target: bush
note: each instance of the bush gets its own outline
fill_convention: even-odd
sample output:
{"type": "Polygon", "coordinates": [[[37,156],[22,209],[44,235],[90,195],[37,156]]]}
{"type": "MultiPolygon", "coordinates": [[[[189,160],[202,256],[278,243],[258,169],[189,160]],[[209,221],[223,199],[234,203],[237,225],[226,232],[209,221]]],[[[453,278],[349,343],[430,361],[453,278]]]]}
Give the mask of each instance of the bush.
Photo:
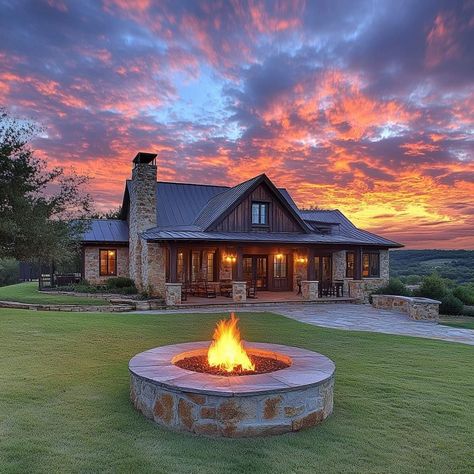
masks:
{"type": "Polygon", "coordinates": [[[374,292],[376,294],[397,295],[404,296],[410,296],[411,292],[400,279],[396,278],[392,278],[387,285],[381,288],[374,292]]]}
{"type": "Polygon", "coordinates": [[[466,305],[474,305],[474,289],[471,287],[466,286],[462,285],[464,286],[457,286],[453,291],[453,295],[463,302],[466,305]]]}
{"type": "Polygon", "coordinates": [[[441,304],[438,311],[442,314],[453,315],[458,315],[462,313],[463,309],[463,304],[461,300],[457,298],[452,294],[445,295],[445,297],[441,299],[441,304]]]}
{"type": "Polygon", "coordinates": [[[474,317],[474,307],[466,306],[464,306],[462,313],[463,315],[467,316],[474,317]]]}
{"type": "Polygon", "coordinates": [[[445,282],[440,276],[436,274],[432,274],[432,275],[425,277],[422,282],[419,289],[415,291],[415,295],[418,296],[429,298],[437,300],[443,300],[448,294],[448,290],[445,282]]]}
{"type": "Polygon", "coordinates": [[[111,289],[128,288],[135,287],[134,281],[131,279],[127,277],[115,277],[113,278],[109,278],[106,282],[106,284],[107,288],[111,289]]]}
{"type": "Polygon", "coordinates": [[[19,264],[17,260],[11,259],[0,259],[0,286],[5,286],[14,284],[19,282],[19,264]]]}

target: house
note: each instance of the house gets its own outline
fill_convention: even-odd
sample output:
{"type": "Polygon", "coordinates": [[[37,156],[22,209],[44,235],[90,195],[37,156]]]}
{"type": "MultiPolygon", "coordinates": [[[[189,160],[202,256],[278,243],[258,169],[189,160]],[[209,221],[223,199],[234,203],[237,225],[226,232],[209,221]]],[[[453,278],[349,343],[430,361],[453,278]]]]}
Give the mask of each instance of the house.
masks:
{"type": "Polygon", "coordinates": [[[313,300],[323,296],[337,297],[343,294],[366,301],[370,292],[386,283],[389,277],[389,250],[402,245],[356,227],[338,210],[299,210],[286,189],[278,188],[264,173],[232,187],[157,181],[156,154],[138,153],[133,160],[132,179],[126,182],[120,219],[93,220],[83,238],[83,277],[90,282],[98,283],[115,276],[130,276],[140,290],[156,296],[164,296],[169,304],[177,304],[190,286],[199,284],[208,289],[206,296],[212,296],[223,289],[236,301],[244,301],[251,292],[302,292],[302,298],[313,300]]]}

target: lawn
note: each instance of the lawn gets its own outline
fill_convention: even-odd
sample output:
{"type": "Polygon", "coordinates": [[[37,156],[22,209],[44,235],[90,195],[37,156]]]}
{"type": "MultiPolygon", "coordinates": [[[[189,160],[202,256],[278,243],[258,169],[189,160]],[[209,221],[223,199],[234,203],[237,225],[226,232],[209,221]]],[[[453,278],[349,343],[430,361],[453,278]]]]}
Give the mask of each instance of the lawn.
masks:
{"type": "Polygon", "coordinates": [[[76,296],[56,294],[50,294],[38,291],[38,282],[26,282],[8,286],[0,287],[0,300],[7,301],[14,301],[23,303],[38,304],[63,304],[86,305],[104,305],[109,303],[105,299],[97,298],[91,298],[84,296],[76,296]]]}
{"type": "Polygon", "coordinates": [[[241,314],[241,330],[248,340],[289,344],[322,352],[336,361],[335,413],[322,425],[309,430],[275,437],[233,440],[204,438],[167,431],[144,418],[129,402],[127,362],[135,354],[155,346],[209,338],[218,315],[178,314],[156,315],[34,312],[18,310],[0,310],[0,464],[2,472],[124,472],[205,473],[382,472],[474,472],[474,352],[470,346],[426,339],[318,328],[269,313],[241,314]]]}
{"type": "Polygon", "coordinates": [[[470,316],[440,316],[440,323],[447,326],[463,328],[470,329],[474,329],[474,317],[470,316]]]}

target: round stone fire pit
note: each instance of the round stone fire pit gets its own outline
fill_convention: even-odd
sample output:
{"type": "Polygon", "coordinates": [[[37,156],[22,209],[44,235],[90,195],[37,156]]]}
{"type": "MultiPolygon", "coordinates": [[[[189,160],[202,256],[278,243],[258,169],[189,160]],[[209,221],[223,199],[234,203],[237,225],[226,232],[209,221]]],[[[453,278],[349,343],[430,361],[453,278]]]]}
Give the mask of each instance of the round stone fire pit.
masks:
{"type": "Polygon", "coordinates": [[[158,424],[177,430],[212,436],[239,437],[278,434],[298,430],[319,424],[332,413],[335,365],[330,359],[321,354],[298,348],[275,344],[253,343],[247,350],[248,355],[276,359],[289,367],[267,373],[246,375],[213,375],[184,369],[174,365],[187,358],[199,357],[207,353],[210,342],[204,341],[165,346],[142,352],[131,359],[129,363],[131,378],[131,399],[137,409],[158,424]]]}

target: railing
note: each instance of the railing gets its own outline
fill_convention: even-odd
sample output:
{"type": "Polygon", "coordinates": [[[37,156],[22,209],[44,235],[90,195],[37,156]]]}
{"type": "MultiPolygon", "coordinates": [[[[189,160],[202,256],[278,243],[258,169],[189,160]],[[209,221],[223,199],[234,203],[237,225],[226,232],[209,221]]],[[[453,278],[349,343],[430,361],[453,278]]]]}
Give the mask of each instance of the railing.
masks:
{"type": "Polygon", "coordinates": [[[77,283],[81,282],[81,275],[78,273],[71,273],[67,274],[40,274],[38,281],[39,281],[39,290],[41,290],[59,287],[66,286],[77,283]]]}

